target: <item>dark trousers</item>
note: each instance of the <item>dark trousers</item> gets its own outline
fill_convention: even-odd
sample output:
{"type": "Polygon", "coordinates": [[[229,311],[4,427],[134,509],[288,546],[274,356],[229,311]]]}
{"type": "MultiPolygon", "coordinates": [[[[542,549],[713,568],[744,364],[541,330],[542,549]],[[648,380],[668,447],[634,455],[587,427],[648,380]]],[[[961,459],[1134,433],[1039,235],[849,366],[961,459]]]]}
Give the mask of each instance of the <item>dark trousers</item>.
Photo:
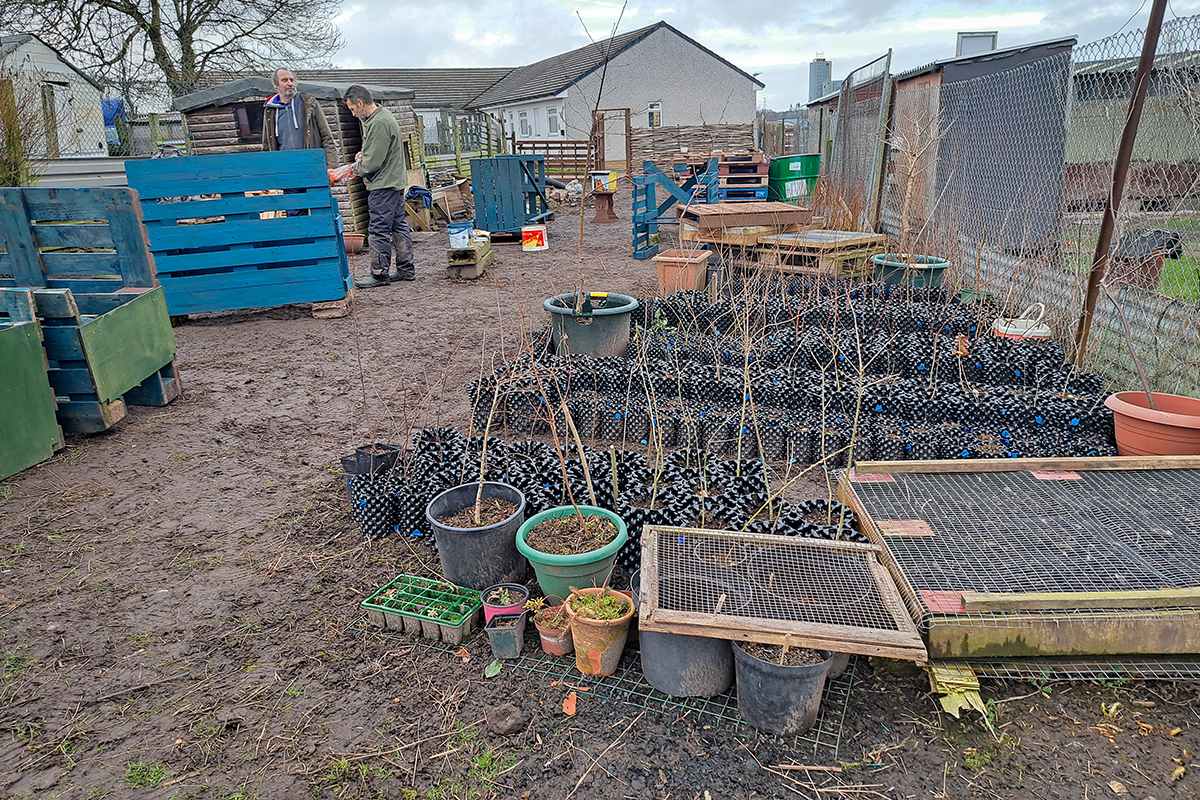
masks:
{"type": "MultiPolygon", "coordinates": [[[[310,214],[309,209],[288,209],[286,212],[286,216],[290,217],[299,216],[305,216],[310,214]]],[[[295,188],[283,189],[284,195],[293,194],[300,194],[305,192],[305,189],[295,188]]]]}
{"type": "Polygon", "coordinates": [[[368,192],[369,223],[368,230],[371,255],[370,266],[372,275],[379,278],[388,276],[392,262],[392,250],[396,252],[396,269],[402,275],[411,277],[415,273],[411,233],[407,224],[404,191],[396,189],[376,189],[368,192]]]}

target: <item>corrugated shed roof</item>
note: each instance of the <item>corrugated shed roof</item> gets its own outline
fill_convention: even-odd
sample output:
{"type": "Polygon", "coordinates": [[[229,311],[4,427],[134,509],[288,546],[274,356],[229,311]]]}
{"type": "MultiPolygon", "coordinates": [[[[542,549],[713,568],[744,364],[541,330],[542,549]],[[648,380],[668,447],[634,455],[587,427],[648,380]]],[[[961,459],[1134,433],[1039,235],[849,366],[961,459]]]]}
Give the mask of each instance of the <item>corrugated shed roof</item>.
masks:
{"type": "Polygon", "coordinates": [[[1013,54],[1037,48],[1057,46],[1072,46],[1077,42],[1077,38],[1072,36],[1017,45],[965,56],[960,56],[938,60],[894,75],[897,81],[902,81],[933,72],[942,67],[953,63],[984,62],[998,58],[1003,58],[1013,54]]]}
{"type": "Polygon", "coordinates": [[[368,83],[380,86],[398,86],[413,90],[415,94],[414,107],[425,108],[467,109],[474,99],[513,71],[513,67],[488,67],[482,68],[410,69],[336,69],[302,70],[295,73],[298,79],[343,83],[368,83]]]}
{"type": "Polygon", "coordinates": [[[527,66],[516,68],[474,100],[470,107],[483,108],[556,95],[603,66],[606,61],[627,50],[660,28],[666,28],[741,74],[762,88],[763,83],[707,48],[677,30],[663,20],[653,25],[601,40],[569,52],[548,58],[527,66]]]}

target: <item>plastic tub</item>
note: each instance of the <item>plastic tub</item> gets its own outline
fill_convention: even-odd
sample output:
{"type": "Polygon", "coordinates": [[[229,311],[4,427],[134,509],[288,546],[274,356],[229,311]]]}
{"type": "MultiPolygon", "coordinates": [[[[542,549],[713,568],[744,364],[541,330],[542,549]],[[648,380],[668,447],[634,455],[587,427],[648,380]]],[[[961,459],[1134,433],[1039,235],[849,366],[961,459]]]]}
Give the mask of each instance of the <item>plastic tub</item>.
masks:
{"type": "Polygon", "coordinates": [[[804,155],[781,156],[771,159],[768,175],[768,199],[792,203],[810,200],[819,174],[820,154],[806,154],[804,155]]]}
{"type": "Polygon", "coordinates": [[[530,225],[521,227],[521,232],[522,250],[527,252],[534,251],[543,251],[548,249],[547,230],[547,225],[530,225]]]}
{"type": "MultiPolygon", "coordinates": [[[[663,693],[676,697],[713,696],[722,693],[733,684],[735,673],[733,653],[728,640],[641,630],[639,634],[642,670],[648,683],[663,693]]],[[[640,605],[640,570],[636,570],[631,577],[630,586],[636,605],[640,605]]]]}
{"type": "Polygon", "coordinates": [[[471,247],[472,232],[474,228],[473,221],[466,222],[451,222],[448,226],[448,230],[451,249],[466,249],[471,247]]]}
{"type": "Polygon", "coordinates": [[[741,715],[750,725],[762,731],[782,735],[797,735],[811,728],[817,717],[826,679],[832,660],[832,653],[825,652],[825,661],[815,665],[796,667],[768,663],[745,652],[735,641],[733,647],[736,669],[738,709],[741,715]]]}
{"type": "Polygon", "coordinates": [[[479,484],[475,483],[453,487],[434,497],[426,507],[426,518],[433,530],[444,577],[453,584],[480,590],[499,583],[515,583],[523,580],[526,570],[526,559],[516,550],[514,538],[525,517],[525,497],[516,487],[496,482],[484,482],[483,500],[500,499],[514,503],[518,509],[511,517],[495,525],[465,529],[451,527],[438,522],[437,518],[449,515],[474,503],[479,484]]]}
{"type": "Polygon", "coordinates": [[[941,286],[945,269],[951,264],[947,260],[940,257],[916,254],[883,253],[872,256],[871,261],[875,269],[875,277],[888,285],[897,285],[901,284],[917,288],[941,286]]]}
{"type": "Polygon", "coordinates": [[[542,305],[551,315],[551,342],[556,353],[560,355],[573,354],[586,354],[598,357],[618,357],[625,356],[630,333],[631,313],[639,308],[639,300],[619,294],[592,292],[591,297],[592,313],[582,313],[577,317],[573,312],[576,294],[570,293],[546,299],[542,305]]]}

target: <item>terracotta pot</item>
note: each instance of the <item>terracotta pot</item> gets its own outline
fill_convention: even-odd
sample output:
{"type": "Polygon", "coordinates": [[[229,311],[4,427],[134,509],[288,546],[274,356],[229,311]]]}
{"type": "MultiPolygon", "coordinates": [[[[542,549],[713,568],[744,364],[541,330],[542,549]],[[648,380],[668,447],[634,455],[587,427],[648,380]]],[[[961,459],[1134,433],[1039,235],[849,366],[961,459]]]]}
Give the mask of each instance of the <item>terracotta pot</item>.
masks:
{"type": "Polygon", "coordinates": [[[1116,393],[1108,397],[1105,404],[1114,412],[1114,422],[1118,453],[1122,456],[1149,455],[1200,455],[1200,399],[1162,393],[1152,393],[1158,410],[1150,409],[1147,395],[1139,390],[1116,393]]]}
{"type": "Polygon", "coordinates": [[[348,232],[343,233],[344,246],[347,253],[352,255],[360,252],[363,248],[365,241],[365,235],[363,234],[348,232]]]}
{"type": "Polygon", "coordinates": [[[539,624],[534,616],[534,624],[539,634],[543,651],[549,655],[558,656],[568,655],[574,651],[574,643],[569,621],[561,628],[546,628],[539,624]]]}
{"type": "MultiPolygon", "coordinates": [[[[565,605],[571,620],[571,629],[574,641],[577,668],[583,674],[605,676],[613,674],[616,670],[627,639],[630,621],[634,613],[633,603],[629,600],[627,612],[619,618],[611,620],[599,620],[582,617],[573,611],[570,596],[565,605]]],[[[578,595],[596,595],[606,591],[604,587],[578,589],[578,595]]],[[[613,592],[627,599],[624,594],[613,592]]]]}

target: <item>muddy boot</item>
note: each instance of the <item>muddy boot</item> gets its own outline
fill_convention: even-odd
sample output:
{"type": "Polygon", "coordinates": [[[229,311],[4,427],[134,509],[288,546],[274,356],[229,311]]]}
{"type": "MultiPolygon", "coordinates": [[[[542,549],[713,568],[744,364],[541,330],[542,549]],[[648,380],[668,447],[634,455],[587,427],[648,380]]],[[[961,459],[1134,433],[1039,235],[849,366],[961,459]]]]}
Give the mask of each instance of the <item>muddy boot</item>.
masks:
{"type": "Polygon", "coordinates": [[[356,279],[355,284],[356,288],[370,288],[389,285],[391,281],[387,275],[381,277],[373,275],[364,278],[356,279]]]}

